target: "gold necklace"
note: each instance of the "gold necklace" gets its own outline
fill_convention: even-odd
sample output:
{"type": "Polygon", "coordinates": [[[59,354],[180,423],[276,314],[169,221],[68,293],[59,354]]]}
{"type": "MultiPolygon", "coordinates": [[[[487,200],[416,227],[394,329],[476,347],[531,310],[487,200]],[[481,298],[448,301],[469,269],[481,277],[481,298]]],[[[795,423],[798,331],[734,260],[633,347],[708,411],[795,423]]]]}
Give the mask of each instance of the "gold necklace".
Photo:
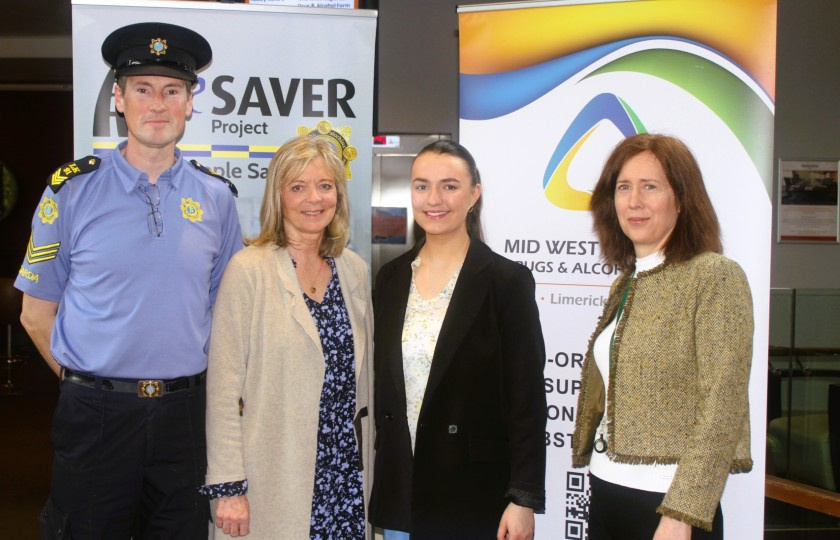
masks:
{"type": "Polygon", "coordinates": [[[315,284],[317,281],[320,275],[321,271],[323,267],[323,259],[320,259],[319,262],[318,271],[309,289],[309,293],[310,295],[314,295],[315,294],[317,289],[316,290],[315,284]]]}

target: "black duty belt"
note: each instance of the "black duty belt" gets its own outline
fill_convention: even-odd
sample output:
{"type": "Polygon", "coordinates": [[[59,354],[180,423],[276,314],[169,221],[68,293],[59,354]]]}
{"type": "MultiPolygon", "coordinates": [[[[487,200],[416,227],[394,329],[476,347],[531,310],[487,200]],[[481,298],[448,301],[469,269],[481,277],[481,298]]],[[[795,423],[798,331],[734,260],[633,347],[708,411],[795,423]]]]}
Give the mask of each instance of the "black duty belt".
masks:
{"type": "Polygon", "coordinates": [[[63,368],[64,380],[86,387],[109,391],[133,394],[145,398],[153,398],[160,397],[168,393],[172,393],[200,386],[204,383],[206,376],[206,371],[196,375],[182,377],[166,380],[157,380],[153,379],[139,380],[110,378],[98,377],[63,368]]]}

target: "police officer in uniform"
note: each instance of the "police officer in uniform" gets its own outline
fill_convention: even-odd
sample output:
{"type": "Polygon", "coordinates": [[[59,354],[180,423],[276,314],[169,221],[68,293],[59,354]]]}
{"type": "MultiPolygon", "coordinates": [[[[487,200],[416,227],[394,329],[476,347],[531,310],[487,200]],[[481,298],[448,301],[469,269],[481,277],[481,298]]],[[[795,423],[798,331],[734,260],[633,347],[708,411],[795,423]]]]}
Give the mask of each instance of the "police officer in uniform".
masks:
{"type": "Polygon", "coordinates": [[[176,147],[192,109],[192,90],[198,71],[211,61],[211,48],[205,39],[189,29],[163,23],[141,23],[117,29],[104,42],[101,53],[115,73],[114,99],[117,110],[124,115],[129,138],[100,157],[89,156],[59,168],[52,176],[33,218],[31,238],[15,286],[24,293],[21,321],[51,368],[59,376],[61,391],[51,430],[54,456],[51,492],[41,517],[43,538],[106,539],[207,538],[209,511],[207,500],[196,492],[205,478],[205,376],[212,307],[226,262],[243,246],[231,183],[194,162],[185,161],[176,147]]]}

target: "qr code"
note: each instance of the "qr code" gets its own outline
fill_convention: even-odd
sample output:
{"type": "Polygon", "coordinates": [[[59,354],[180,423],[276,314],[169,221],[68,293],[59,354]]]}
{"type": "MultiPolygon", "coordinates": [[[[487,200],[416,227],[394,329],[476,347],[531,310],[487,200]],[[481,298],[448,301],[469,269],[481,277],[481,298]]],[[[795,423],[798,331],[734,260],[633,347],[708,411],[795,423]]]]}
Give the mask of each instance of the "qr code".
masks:
{"type": "Polygon", "coordinates": [[[588,538],[587,523],[588,525],[590,494],[586,474],[577,472],[567,472],[566,479],[566,503],[565,540],[584,540],[588,538]]]}

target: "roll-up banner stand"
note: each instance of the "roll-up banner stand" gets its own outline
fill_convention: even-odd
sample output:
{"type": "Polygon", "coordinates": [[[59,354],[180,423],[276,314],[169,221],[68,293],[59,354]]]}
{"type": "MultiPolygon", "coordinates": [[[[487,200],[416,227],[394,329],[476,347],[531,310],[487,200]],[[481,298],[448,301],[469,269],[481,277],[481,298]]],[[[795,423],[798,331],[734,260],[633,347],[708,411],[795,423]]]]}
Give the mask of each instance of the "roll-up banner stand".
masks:
{"type": "Polygon", "coordinates": [[[460,6],[460,141],[474,154],[483,177],[484,223],[490,246],[496,251],[527,266],[534,274],[547,352],[545,379],[549,418],[545,435],[548,457],[546,514],[537,518],[536,538],[585,539],[589,484],[585,470],[570,468],[570,451],[581,366],[587,343],[618,270],[602,262],[588,207],[590,195],[608,153],[622,138],[645,131],[677,136],[689,146],[697,158],[722,227],[725,255],[742,265],[752,289],[755,317],[754,354],[749,388],[754,469],[748,474],[730,475],[722,500],[726,539],[760,539],[763,535],[766,398],[776,26],[776,0],[652,0],[605,2],[537,2],[460,6]]]}
{"type": "Polygon", "coordinates": [[[205,2],[72,0],[74,116],[74,142],[76,157],[108,151],[127,135],[124,122],[115,111],[113,100],[113,76],[100,51],[103,40],[116,28],[139,22],[164,22],[188,27],[206,38],[214,51],[211,65],[200,73],[194,96],[194,112],[178,145],[186,159],[194,159],[231,180],[239,190],[237,205],[244,236],[255,236],[259,231],[259,212],[269,160],[281,144],[295,135],[312,133],[330,140],[342,154],[346,167],[351,214],[351,248],[370,262],[373,81],[376,23],[376,11],[364,10],[302,8],[205,2]]]}

